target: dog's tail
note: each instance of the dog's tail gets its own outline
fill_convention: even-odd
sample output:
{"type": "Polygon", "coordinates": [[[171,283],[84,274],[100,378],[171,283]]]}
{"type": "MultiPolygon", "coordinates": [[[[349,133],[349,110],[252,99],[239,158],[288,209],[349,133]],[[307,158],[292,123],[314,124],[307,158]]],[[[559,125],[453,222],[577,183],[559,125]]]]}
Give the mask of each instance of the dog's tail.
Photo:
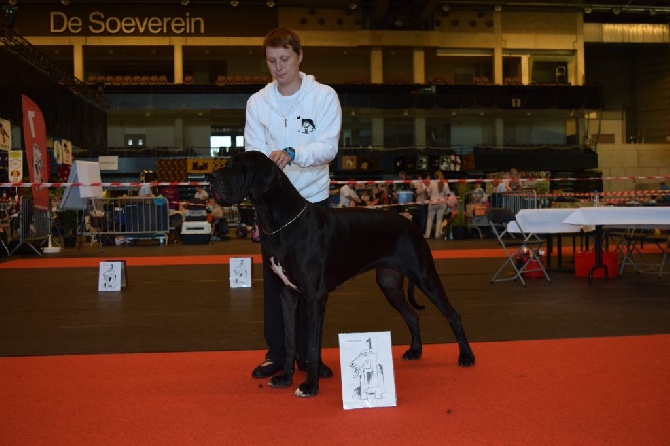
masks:
{"type": "Polygon", "coordinates": [[[408,300],[411,306],[416,309],[421,310],[425,309],[425,306],[418,304],[415,298],[414,293],[414,288],[415,288],[414,284],[410,279],[408,282],[407,292],[408,300]]]}

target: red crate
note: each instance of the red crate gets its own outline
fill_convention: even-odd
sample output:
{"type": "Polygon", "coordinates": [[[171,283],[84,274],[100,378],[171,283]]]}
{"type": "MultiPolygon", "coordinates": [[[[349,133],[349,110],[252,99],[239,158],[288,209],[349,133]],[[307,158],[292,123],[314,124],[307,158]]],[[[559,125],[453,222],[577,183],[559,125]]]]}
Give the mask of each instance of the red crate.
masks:
{"type": "MultiPolygon", "coordinates": [[[[590,251],[588,252],[576,252],[574,255],[575,273],[576,277],[589,277],[592,268],[595,264],[595,252],[590,251]]],[[[611,251],[603,251],[602,261],[607,267],[609,279],[619,276],[619,264],[618,253],[611,251]]],[[[604,268],[599,268],[593,272],[593,277],[600,278],[604,277],[604,268]]]]}

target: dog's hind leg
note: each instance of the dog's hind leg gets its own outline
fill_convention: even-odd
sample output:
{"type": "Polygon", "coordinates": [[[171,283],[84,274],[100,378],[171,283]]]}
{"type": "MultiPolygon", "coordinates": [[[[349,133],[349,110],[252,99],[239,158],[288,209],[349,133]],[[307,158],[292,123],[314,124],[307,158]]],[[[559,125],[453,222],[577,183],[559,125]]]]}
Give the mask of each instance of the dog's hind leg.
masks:
{"type": "Polygon", "coordinates": [[[282,388],[291,385],[294,372],[296,353],[296,341],[295,337],[297,324],[297,306],[299,297],[298,294],[286,285],[281,291],[281,304],[284,323],[284,332],[286,356],[282,373],[271,378],[268,384],[272,387],[282,388]]]}
{"type": "Polygon", "coordinates": [[[439,310],[447,319],[459,345],[459,352],[458,365],[464,367],[473,366],[475,363],[475,358],[468,341],[462,324],[462,320],[460,315],[450,303],[443,286],[435,269],[433,267],[432,271],[426,270],[423,275],[423,280],[415,282],[416,284],[436,306],[439,310]]]}
{"type": "Polygon", "coordinates": [[[404,277],[400,272],[387,268],[377,268],[376,273],[377,284],[383,292],[388,301],[401,315],[405,321],[409,329],[411,336],[411,342],[410,347],[403,355],[403,359],[408,360],[419,360],[422,354],[422,345],[419,322],[419,317],[407,302],[403,288],[403,281],[404,277]]]}

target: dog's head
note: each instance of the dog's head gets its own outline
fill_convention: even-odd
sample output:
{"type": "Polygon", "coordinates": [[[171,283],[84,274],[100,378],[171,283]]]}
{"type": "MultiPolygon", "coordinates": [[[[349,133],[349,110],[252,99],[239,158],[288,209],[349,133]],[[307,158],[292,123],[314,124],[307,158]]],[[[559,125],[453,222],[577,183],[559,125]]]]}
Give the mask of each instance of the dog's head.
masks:
{"type": "Polygon", "coordinates": [[[247,196],[258,197],[268,190],[274,183],[281,172],[277,166],[263,153],[256,151],[248,151],[231,157],[225,167],[214,171],[208,176],[212,193],[217,202],[222,205],[227,206],[238,204],[247,196]]]}

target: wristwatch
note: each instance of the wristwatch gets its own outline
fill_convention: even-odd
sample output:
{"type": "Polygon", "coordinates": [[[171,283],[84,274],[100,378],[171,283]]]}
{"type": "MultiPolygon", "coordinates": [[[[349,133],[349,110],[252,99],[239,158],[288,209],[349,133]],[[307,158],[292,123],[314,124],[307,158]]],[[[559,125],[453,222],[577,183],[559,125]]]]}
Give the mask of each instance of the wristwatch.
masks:
{"type": "Polygon", "coordinates": [[[285,152],[289,154],[290,158],[290,162],[294,161],[295,157],[295,149],[292,147],[287,147],[283,149],[285,152]]]}

